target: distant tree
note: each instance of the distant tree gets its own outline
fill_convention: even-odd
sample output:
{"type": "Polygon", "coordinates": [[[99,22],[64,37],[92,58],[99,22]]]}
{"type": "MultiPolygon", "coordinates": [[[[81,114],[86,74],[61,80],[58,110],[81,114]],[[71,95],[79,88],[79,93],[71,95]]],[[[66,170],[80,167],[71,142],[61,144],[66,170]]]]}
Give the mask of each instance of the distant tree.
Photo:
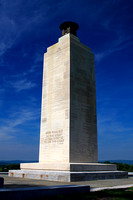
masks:
{"type": "Polygon", "coordinates": [[[129,172],[133,172],[133,165],[131,165],[129,169],[129,172]]]}
{"type": "Polygon", "coordinates": [[[20,169],[20,164],[10,164],[8,165],[7,166],[8,171],[9,170],[16,169],[20,169]]]}
{"type": "Polygon", "coordinates": [[[124,164],[123,169],[123,171],[129,171],[130,167],[130,165],[128,164],[124,164]]]}
{"type": "Polygon", "coordinates": [[[117,165],[117,170],[124,171],[123,168],[124,168],[124,164],[122,163],[113,163],[117,165]]]}
{"type": "Polygon", "coordinates": [[[103,163],[107,164],[116,164],[117,166],[117,170],[122,171],[124,171],[133,172],[133,165],[126,164],[113,162],[113,163],[110,162],[110,161],[106,161],[103,163]]]}
{"type": "Polygon", "coordinates": [[[105,164],[111,164],[111,162],[109,161],[104,161],[105,164]]]}
{"type": "Polygon", "coordinates": [[[8,172],[10,170],[16,169],[20,169],[20,164],[10,164],[8,165],[1,165],[0,168],[0,172],[8,172]]]}

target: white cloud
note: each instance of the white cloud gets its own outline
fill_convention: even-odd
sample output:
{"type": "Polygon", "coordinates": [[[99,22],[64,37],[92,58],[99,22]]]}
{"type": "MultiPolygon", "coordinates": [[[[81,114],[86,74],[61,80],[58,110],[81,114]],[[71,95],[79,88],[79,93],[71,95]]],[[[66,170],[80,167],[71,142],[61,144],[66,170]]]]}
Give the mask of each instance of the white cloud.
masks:
{"type": "MultiPolygon", "coordinates": [[[[30,81],[28,81],[25,77],[24,79],[11,81],[7,81],[6,83],[6,87],[11,88],[13,88],[17,91],[15,92],[19,92],[23,90],[27,90],[31,89],[36,86],[36,84],[30,81]]],[[[18,79],[19,74],[17,77],[18,79]]]]}
{"type": "Polygon", "coordinates": [[[106,49],[104,51],[96,53],[95,56],[95,60],[98,62],[107,56],[113,53],[121,50],[128,47],[129,46],[133,44],[133,41],[131,41],[131,37],[130,36],[128,37],[123,34],[124,35],[120,34],[122,35],[118,35],[115,39],[110,42],[110,40],[107,44],[106,42],[106,49]]]}
{"type": "MultiPolygon", "coordinates": [[[[0,30],[1,28],[0,35],[0,56],[4,54],[6,51],[6,50],[10,48],[14,42],[16,38],[19,33],[17,33],[15,22],[12,20],[7,16],[6,17],[4,13],[3,15],[3,12],[0,12],[1,13],[0,16],[1,20],[0,21],[0,30]]],[[[1,8],[0,10],[1,11],[1,8]]]]}
{"type": "Polygon", "coordinates": [[[47,6],[46,2],[43,2],[43,13],[42,10],[42,6],[39,7],[39,5],[38,1],[34,0],[34,4],[31,0],[30,1],[26,1],[26,3],[25,4],[23,0],[14,1],[6,0],[2,1],[1,0],[0,11],[0,56],[1,56],[10,48],[20,39],[21,39],[21,36],[30,31],[37,25],[43,22],[44,23],[47,19],[48,21],[47,15],[48,9],[49,11],[49,6],[47,6]]]}
{"type": "MultiPolygon", "coordinates": [[[[18,126],[22,125],[24,127],[27,122],[32,122],[40,117],[40,113],[39,110],[24,108],[18,108],[18,112],[17,109],[11,110],[10,109],[11,114],[5,119],[1,119],[0,130],[0,141],[10,140],[17,137],[21,137],[17,134],[20,134],[22,138],[24,136],[21,134],[24,134],[27,132],[24,133],[22,132],[20,127],[18,126]]],[[[35,122],[34,125],[35,126],[36,126],[35,122]]]]}

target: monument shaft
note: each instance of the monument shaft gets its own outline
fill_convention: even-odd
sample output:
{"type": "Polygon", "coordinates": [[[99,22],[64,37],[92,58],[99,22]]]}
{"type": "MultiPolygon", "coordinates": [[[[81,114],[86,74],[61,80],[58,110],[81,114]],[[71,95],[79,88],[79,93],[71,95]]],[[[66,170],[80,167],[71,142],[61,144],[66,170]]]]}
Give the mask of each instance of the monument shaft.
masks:
{"type": "Polygon", "coordinates": [[[44,63],[43,82],[42,103],[41,124],[40,143],[39,162],[46,163],[50,162],[59,163],[76,163],[97,162],[97,134],[96,111],[96,103],[95,80],[94,57],[90,49],[81,43],[77,37],[71,34],[67,34],[60,38],[59,37],[59,42],[52,46],[47,49],[47,53],[44,54],[44,63]]]}
{"type": "Polygon", "coordinates": [[[47,53],[44,54],[44,61],[43,84],[42,105],[41,122],[40,145],[39,162],[69,162],[69,131],[70,123],[69,119],[70,97],[69,99],[70,93],[70,39],[67,37],[64,39],[61,38],[60,42],[52,46],[47,49],[47,53]]]}
{"type": "Polygon", "coordinates": [[[94,56],[91,52],[91,49],[87,47],[78,41],[76,37],[70,34],[70,162],[82,162],[80,163],[89,162],[98,162],[97,153],[98,155],[97,148],[97,128],[96,107],[96,96],[95,79],[95,75],[94,56]]]}

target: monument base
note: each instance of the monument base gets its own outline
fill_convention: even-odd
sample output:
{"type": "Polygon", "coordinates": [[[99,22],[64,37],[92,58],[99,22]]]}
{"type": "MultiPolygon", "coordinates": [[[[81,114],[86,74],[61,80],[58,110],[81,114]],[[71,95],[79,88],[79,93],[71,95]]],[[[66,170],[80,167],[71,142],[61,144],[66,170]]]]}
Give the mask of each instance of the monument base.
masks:
{"type": "Polygon", "coordinates": [[[46,170],[50,171],[48,170],[57,171],[68,171],[72,172],[77,171],[75,172],[90,171],[116,171],[117,169],[116,165],[114,164],[95,163],[44,163],[38,162],[40,163],[22,163],[20,164],[20,168],[23,170],[46,170]]]}
{"type": "Polygon", "coordinates": [[[49,181],[67,182],[85,181],[95,180],[110,179],[128,178],[128,173],[123,171],[95,171],[85,172],[87,171],[82,172],[78,172],[60,171],[54,171],[36,170],[9,170],[9,176],[24,178],[37,179],[49,181]]]}
{"type": "Polygon", "coordinates": [[[68,182],[83,181],[107,179],[109,179],[128,178],[128,172],[119,171],[118,172],[115,164],[92,163],[61,163],[63,164],[57,163],[22,163],[21,166],[21,170],[9,170],[9,176],[24,178],[37,179],[45,180],[50,181],[68,182]]]}

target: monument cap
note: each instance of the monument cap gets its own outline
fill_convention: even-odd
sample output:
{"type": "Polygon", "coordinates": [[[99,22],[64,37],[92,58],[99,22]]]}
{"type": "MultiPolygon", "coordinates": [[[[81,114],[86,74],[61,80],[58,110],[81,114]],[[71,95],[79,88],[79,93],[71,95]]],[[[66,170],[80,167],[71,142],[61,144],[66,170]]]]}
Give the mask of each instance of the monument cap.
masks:
{"type": "Polygon", "coordinates": [[[60,26],[61,31],[62,29],[62,36],[66,34],[70,33],[76,36],[77,36],[77,31],[79,27],[79,25],[77,23],[69,21],[65,21],[67,22],[63,22],[60,26]]]}

